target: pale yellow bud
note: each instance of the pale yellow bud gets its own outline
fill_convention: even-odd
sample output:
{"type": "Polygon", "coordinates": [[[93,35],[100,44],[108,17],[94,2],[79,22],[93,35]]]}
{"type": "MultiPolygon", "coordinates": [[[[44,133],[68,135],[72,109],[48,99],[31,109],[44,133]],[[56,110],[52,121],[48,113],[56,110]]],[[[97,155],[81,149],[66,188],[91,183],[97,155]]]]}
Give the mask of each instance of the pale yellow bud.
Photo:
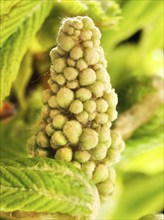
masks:
{"type": "Polygon", "coordinates": [[[80,145],[81,149],[84,149],[89,150],[95,147],[98,143],[98,133],[93,130],[94,129],[88,128],[84,128],[82,132],[82,135],[80,137],[80,145]]]}
{"type": "Polygon", "coordinates": [[[96,116],[95,121],[99,124],[104,124],[108,122],[108,115],[105,113],[98,113],[96,116]]]}
{"type": "Polygon", "coordinates": [[[68,121],[68,119],[65,115],[59,114],[58,114],[54,117],[53,121],[53,125],[55,129],[62,129],[67,121],[68,121]]]}
{"type": "Polygon", "coordinates": [[[76,65],[76,61],[74,60],[69,57],[67,60],[67,64],[72,67],[74,67],[76,65]]]}
{"type": "Polygon", "coordinates": [[[71,81],[67,81],[66,86],[67,88],[72,89],[77,89],[79,86],[79,81],[77,80],[73,80],[71,81]]]}
{"type": "Polygon", "coordinates": [[[57,102],[59,106],[64,108],[69,106],[74,99],[74,95],[73,90],[72,92],[69,88],[64,87],[60,88],[60,89],[57,94],[57,102]]]}
{"type": "Polygon", "coordinates": [[[78,73],[77,69],[76,69],[72,67],[66,67],[64,70],[64,76],[65,76],[67,80],[71,81],[76,79],[79,73],[78,73]]]}
{"type": "Polygon", "coordinates": [[[102,82],[100,81],[95,81],[90,87],[90,89],[94,96],[98,98],[98,97],[102,97],[104,90],[104,86],[102,82]]]}
{"type": "Polygon", "coordinates": [[[64,75],[61,73],[62,74],[58,74],[56,77],[56,82],[61,86],[65,84],[66,83],[66,79],[64,75]]]}
{"type": "Polygon", "coordinates": [[[84,104],[84,110],[88,112],[89,113],[93,113],[96,109],[96,102],[95,101],[91,99],[92,100],[85,101],[84,104]]]}
{"type": "Polygon", "coordinates": [[[48,100],[52,94],[51,90],[49,89],[47,89],[43,91],[42,94],[42,100],[43,104],[47,104],[48,100]]]}
{"type": "Polygon", "coordinates": [[[93,93],[89,92],[91,91],[85,88],[80,88],[76,91],[75,96],[75,97],[83,102],[89,100],[91,98],[92,94],[93,93]]]}
{"type": "Polygon", "coordinates": [[[52,137],[52,142],[56,145],[63,146],[67,144],[67,140],[63,133],[61,132],[63,131],[55,131],[52,137]]]}
{"type": "Polygon", "coordinates": [[[59,160],[63,160],[69,162],[72,160],[72,149],[68,147],[64,147],[62,148],[61,148],[57,150],[55,155],[55,159],[59,160]]]}
{"type": "Polygon", "coordinates": [[[63,71],[66,66],[66,59],[64,58],[55,58],[57,59],[53,59],[52,61],[54,68],[54,70],[58,73],[64,72],[63,71]]]}
{"type": "Polygon", "coordinates": [[[75,151],[74,156],[74,160],[78,161],[80,163],[84,163],[88,161],[89,160],[91,156],[89,152],[87,151],[81,150],[77,150],[79,151],[75,151]]]}
{"type": "Polygon", "coordinates": [[[91,68],[87,68],[87,69],[82,70],[79,75],[79,79],[80,83],[81,86],[85,86],[90,85],[95,82],[96,78],[96,74],[95,73],[91,68]]]}
{"type": "Polygon", "coordinates": [[[77,66],[76,64],[77,67],[80,71],[87,68],[88,66],[84,59],[80,58],[82,59],[79,59],[77,62],[77,66]]]}
{"type": "Polygon", "coordinates": [[[102,182],[106,180],[107,180],[108,176],[108,170],[107,166],[106,166],[103,164],[99,164],[95,169],[94,173],[93,174],[93,178],[92,178],[95,184],[102,182]]]}
{"type": "Polygon", "coordinates": [[[73,48],[70,53],[70,57],[75,60],[77,60],[83,57],[83,49],[79,46],[77,46],[73,48]]]}
{"type": "Polygon", "coordinates": [[[52,108],[57,108],[58,106],[57,101],[57,97],[55,96],[51,96],[48,101],[48,105],[52,108]]]}
{"type": "Polygon", "coordinates": [[[87,112],[86,111],[82,111],[82,112],[76,115],[76,118],[80,123],[85,124],[88,122],[88,116],[89,116],[87,112]]]}
{"type": "Polygon", "coordinates": [[[101,98],[102,99],[98,99],[96,102],[96,108],[97,112],[102,113],[106,112],[108,108],[108,104],[105,100],[101,98]]]}
{"type": "Polygon", "coordinates": [[[78,114],[82,112],[83,110],[83,105],[81,101],[77,99],[75,100],[71,103],[71,104],[69,109],[71,113],[76,114],[78,114]]]}

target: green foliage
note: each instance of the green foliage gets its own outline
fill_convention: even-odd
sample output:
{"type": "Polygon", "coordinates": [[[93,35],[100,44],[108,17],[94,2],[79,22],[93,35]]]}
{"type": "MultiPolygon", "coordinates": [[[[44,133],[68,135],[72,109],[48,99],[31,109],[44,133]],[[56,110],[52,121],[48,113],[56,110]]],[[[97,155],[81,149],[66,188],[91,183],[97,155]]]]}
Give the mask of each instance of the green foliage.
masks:
{"type": "Polygon", "coordinates": [[[0,104],[5,97],[9,95],[10,90],[12,83],[16,78],[19,68],[20,64],[25,53],[36,33],[49,13],[53,5],[53,1],[22,1],[13,7],[12,12],[12,19],[7,15],[2,16],[2,25],[1,38],[2,40],[0,49],[1,59],[0,63],[1,69],[1,84],[0,91],[1,95],[0,104]],[[19,13],[21,9],[22,13],[19,13]]]}
{"type": "Polygon", "coordinates": [[[0,191],[1,199],[1,211],[15,211],[13,210],[28,211],[45,212],[54,213],[56,212],[68,214],[74,216],[88,217],[92,215],[96,206],[98,205],[98,201],[96,197],[97,193],[93,183],[88,181],[84,175],[78,170],[69,164],[61,161],[57,161],[50,159],[32,158],[34,159],[22,159],[17,160],[3,159],[0,164],[1,168],[0,174],[1,180],[1,193],[0,191]]]}

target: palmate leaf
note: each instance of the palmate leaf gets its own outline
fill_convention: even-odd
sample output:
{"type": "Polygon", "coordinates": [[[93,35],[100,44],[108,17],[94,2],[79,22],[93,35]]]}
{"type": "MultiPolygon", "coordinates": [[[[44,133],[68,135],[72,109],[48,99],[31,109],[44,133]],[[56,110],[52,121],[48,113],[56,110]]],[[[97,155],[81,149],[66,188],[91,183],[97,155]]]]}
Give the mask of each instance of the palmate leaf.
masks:
{"type": "Polygon", "coordinates": [[[19,4],[15,5],[12,9],[10,15],[11,13],[10,19],[5,15],[1,17],[2,22],[1,41],[1,45],[0,49],[1,59],[0,63],[1,69],[0,73],[1,78],[0,95],[1,93],[0,100],[1,104],[3,100],[9,94],[12,83],[16,78],[19,68],[22,59],[25,53],[36,33],[38,31],[45,19],[48,15],[54,3],[54,1],[41,0],[37,1],[29,1],[21,1],[23,5],[23,10],[20,11],[19,4]],[[11,18],[12,15],[12,20],[11,18]]]}
{"type": "Polygon", "coordinates": [[[15,210],[31,212],[62,213],[74,216],[85,217],[90,218],[96,210],[99,202],[97,193],[96,189],[94,185],[91,181],[88,181],[84,175],[72,165],[63,161],[57,161],[52,159],[44,158],[32,158],[30,159],[23,159],[15,160],[5,159],[1,160],[0,167],[1,189],[0,195],[1,197],[1,202],[0,211],[6,212],[15,210]]]}

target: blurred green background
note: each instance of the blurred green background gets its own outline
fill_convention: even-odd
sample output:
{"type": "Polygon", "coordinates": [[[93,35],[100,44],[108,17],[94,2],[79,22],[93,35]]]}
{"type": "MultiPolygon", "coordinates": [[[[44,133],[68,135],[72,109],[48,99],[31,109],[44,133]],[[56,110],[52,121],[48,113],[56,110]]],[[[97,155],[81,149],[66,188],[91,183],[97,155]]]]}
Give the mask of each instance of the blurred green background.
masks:
{"type": "Polygon", "coordinates": [[[0,58],[1,78],[0,94],[1,108],[0,115],[1,123],[0,128],[1,150],[0,157],[15,158],[27,156],[26,141],[31,134],[39,117],[41,106],[41,91],[48,86],[47,81],[49,77],[49,69],[50,63],[49,52],[51,48],[56,46],[56,36],[62,19],[66,17],[71,17],[79,15],[87,15],[91,17],[102,32],[101,44],[104,49],[105,55],[108,62],[108,71],[111,78],[112,86],[115,88],[119,98],[118,111],[118,117],[113,126],[121,132],[126,142],[126,148],[123,153],[121,161],[116,165],[117,175],[117,180],[115,192],[106,204],[102,205],[97,219],[116,220],[136,220],[140,217],[149,213],[160,213],[164,208],[164,175],[163,124],[163,70],[164,8],[164,2],[161,0],[130,0],[96,1],[68,1],[15,0],[1,1],[1,31],[0,35],[1,39],[0,43],[1,59],[0,58]]]}

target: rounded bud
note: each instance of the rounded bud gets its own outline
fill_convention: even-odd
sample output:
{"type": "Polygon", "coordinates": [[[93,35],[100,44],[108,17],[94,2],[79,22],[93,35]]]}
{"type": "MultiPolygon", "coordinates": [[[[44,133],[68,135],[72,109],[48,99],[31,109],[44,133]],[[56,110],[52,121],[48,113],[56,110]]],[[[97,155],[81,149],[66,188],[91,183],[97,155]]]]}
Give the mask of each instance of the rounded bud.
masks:
{"type": "Polygon", "coordinates": [[[43,133],[42,131],[38,133],[37,136],[36,140],[38,145],[42,148],[48,148],[49,146],[49,142],[47,137],[44,132],[43,133]]]}
{"type": "Polygon", "coordinates": [[[76,65],[76,61],[74,60],[69,57],[67,60],[67,64],[72,67],[74,67],[76,65]]]}
{"type": "Polygon", "coordinates": [[[48,157],[49,156],[49,152],[45,149],[37,148],[36,151],[37,152],[35,152],[37,157],[48,157]]]}
{"type": "Polygon", "coordinates": [[[77,46],[73,48],[70,53],[70,57],[75,60],[77,60],[83,57],[83,49],[79,46],[77,46]]]}
{"type": "Polygon", "coordinates": [[[73,80],[71,81],[67,81],[66,86],[68,88],[73,89],[77,89],[79,86],[79,81],[77,80],[73,80]]]}
{"type": "Polygon", "coordinates": [[[92,48],[93,46],[93,42],[90,40],[88,40],[83,43],[84,47],[88,48],[92,48]]]}
{"type": "Polygon", "coordinates": [[[69,162],[72,160],[72,152],[71,148],[67,147],[62,147],[64,148],[61,148],[57,150],[55,155],[55,159],[59,160],[63,160],[69,162]]]}
{"type": "Polygon", "coordinates": [[[88,128],[84,128],[82,132],[82,134],[80,138],[80,145],[81,149],[84,149],[89,150],[95,147],[98,143],[98,133],[93,130],[94,129],[88,128]]]}
{"type": "Polygon", "coordinates": [[[81,150],[77,150],[79,151],[75,151],[74,156],[74,160],[78,161],[80,163],[84,163],[88,161],[89,161],[89,160],[91,156],[89,152],[87,151],[81,150]]]}
{"type": "Polygon", "coordinates": [[[85,29],[92,29],[94,27],[94,23],[92,19],[87,16],[86,16],[82,18],[83,26],[85,29]]]}
{"type": "Polygon", "coordinates": [[[97,130],[97,131],[99,134],[99,142],[106,143],[106,142],[110,142],[111,144],[111,134],[110,129],[109,129],[106,127],[102,127],[97,130]]]}
{"type": "Polygon", "coordinates": [[[48,100],[52,94],[51,90],[49,89],[47,89],[43,91],[42,94],[42,100],[43,104],[47,104],[48,100]]]}
{"type": "Polygon", "coordinates": [[[84,58],[88,65],[92,65],[96,64],[99,60],[99,55],[96,48],[86,48],[84,51],[84,58]]]}
{"type": "Polygon", "coordinates": [[[64,85],[66,83],[66,79],[62,73],[60,75],[59,73],[56,77],[56,82],[60,85],[64,85]]]}
{"type": "Polygon", "coordinates": [[[74,36],[78,38],[80,36],[81,32],[80,30],[74,30],[74,36]]]}
{"type": "Polygon", "coordinates": [[[92,92],[95,97],[97,97],[97,98],[102,96],[104,91],[104,86],[102,82],[100,81],[95,81],[90,87],[90,91],[92,92]]]}
{"type": "Polygon", "coordinates": [[[96,74],[95,73],[91,68],[87,68],[87,69],[82,70],[79,75],[79,81],[81,86],[85,86],[90,85],[95,82],[96,78],[96,74]]]}
{"type": "Polygon", "coordinates": [[[60,113],[61,112],[57,109],[52,109],[51,111],[50,109],[50,114],[49,115],[52,120],[56,115],[60,113]]]}
{"type": "Polygon", "coordinates": [[[112,182],[114,183],[116,179],[116,172],[114,168],[112,167],[108,169],[108,179],[112,182]]]}
{"type": "Polygon", "coordinates": [[[65,76],[67,80],[72,81],[70,80],[75,80],[77,77],[79,73],[78,73],[77,69],[76,69],[72,67],[66,67],[64,70],[64,76],[65,76]]]}
{"type": "Polygon", "coordinates": [[[93,161],[89,161],[83,164],[82,165],[81,170],[82,168],[82,171],[86,174],[89,179],[93,178],[92,177],[92,175],[96,166],[94,162],[93,161]]]}
{"type": "Polygon", "coordinates": [[[54,68],[54,70],[58,73],[64,72],[63,71],[66,66],[66,60],[63,58],[59,58],[52,60],[52,61],[54,68]]]}
{"type": "Polygon", "coordinates": [[[52,108],[57,108],[58,106],[57,101],[57,97],[55,96],[51,96],[48,101],[48,105],[52,108]]]}
{"type": "Polygon", "coordinates": [[[95,184],[102,182],[106,180],[107,180],[108,176],[108,170],[107,166],[104,165],[104,164],[101,164],[97,165],[93,174],[93,178],[92,178],[95,184]]]}
{"type": "Polygon", "coordinates": [[[50,87],[53,93],[57,94],[57,93],[59,89],[59,85],[57,83],[53,83],[49,85],[51,86],[50,87]]]}
{"type": "Polygon", "coordinates": [[[80,37],[80,39],[84,41],[89,40],[90,40],[92,36],[92,32],[90,30],[86,30],[84,28],[81,32],[80,37]]]}
{"type": "Polygon", "coordinates": [[[93,37],[95,39],[100,39],[101,38],[101,34],[100,30],[96,27],[93,27],[91,31],[92,31],[93,37]]]}
{"type": "Polygon", "coordinates": [[[83,102],[89,100],[91,98],[92,94],[93,93],[89,92],[91,91],[85,88],[80,88],[76,91],[75,96],[75,97],[83,102]]]}
{"type": "Polygon", "coordinates": [[[97,185],[98,190],[100,194],[104,195],[108,195],[112,193],[114,189],[114,185],[113,184],[110,180],[107,180],[103,182],[98,184],[97,185]]]}
{"type": "Polygon", "coordinates": [[[96,102],[95,101],[91,99],[92,100],[85,101],[84,104],[84,110],[88,112],[89,113],[93,113],[96,109],[96,102]]]}
{"type": "Polygon", "coordinates": [[[81,164],[80,163],[76,161],[72,161],[72,163],[76,168],[81,169],[81,164]]]}
{"type": "Polygon", "coordinates": [[[74,40],[71,36],[62,35],[61,38],[59,35],[59,45],[64,51],[69,52],[75,45],[76,44],[74,40]]]}
{"type": "Polygon", "coordinates": [[[108,104],[105,100],[101,98],[102,99],[98,99],[96,102],[96,108],[97,112],[102,113],[106,112],[108,108],[108,104]]]}
{"type": "Polygon", "coordinates": [[[118,115],[118,112],[114,109],[116,108],[108,108],[107,112],[109,120],[112,121],[116,120],[116,119],[118,115]]]}
{"type": "Polygon", "coordinates": [[[77,99],[75,100],[71,103],[71,104],[69,109],[71,113],[76,114],[78,114],[82,112],[83,110],[83,105],[81,101],[77,99]]]}
{"type": "Polygon", "coordinates": [[[109,148],[107,154],[107,158],[110,159],[111,162],[115,163],[119,161],[120,159],[120,151],[118,150],[112,149],[114,148],[109,148]]]}
{"type": "Polygon", "coordinates": [[[99,124],[104,124],[108,122],[108,115],[105,113],[98,113],[96,116],[95,121],[99,124]]]}
{"type": "Polygon", "coordinates": [[[54,117],[53,121],[53,125],[55,129],[62,129],[67,121],[68,121],[68,118],[62,114],[58,114],[54,117]]]}
{"type": "Polygon", "coordinates": [[[115,149],[119,149],[119,147],[122,141],[121,135],[118,131],[114,130],[111,130],[111,137],[112,143],[111,147],[115,149]]]}
{"type": "Polygon", "coordinates": [[[53,126],[52,123],[51,123],[47,124],[47,125],[45,129],[46,133],[48,136],[52,136],[52,135],[54,132],[55,131],[53,126]]]}
{"type": "Polygon", "coordinates": [[[82,129],[81,125],[78,121],[74,120],[69,120],[71,121],[67,121],[65,125],[63,130],[64,132],[64,133],[68,139],[72,144],[77,144],[79,140],[79,138],[82,132],[82,129]]]}
{"type": "Polygon", "coordinates": [[[64,108],[69,106],[74,99],[74,95],[73,91],[68,88],[64,87],[60,88],[60,89],[57,94],[57,102],[59,106],[64,108]]]}
{"type": "Polygon", "coordinates": [[[88,116],[89,116],[87,112],[86,111],[82,111],[82,112],[76,115],[76,118],[80,123],[85,124],[88,122],[88,116]]]}
{"type": "Polygon", "coordinates": [[[80,71],[87,68],[88,66],[84,59],[82,59],[82,58],[78,60],[76,65],[77,67],[80,71]]]}
{"type": "Polygon", "coordinates": [[[93,121],[95,118],[97,113],[95,112],[91,112],[93,113],[89,113],[88,121],[89,119],[89,121],[93,121]]]}
{"type": "Polygon", "coordinates": [[[98,143],[98,144],[95,148],[91,150],[91,155],[94,160],[101,160],[105,158],[107,153],[107,146],[103,143],[98,143]]]}
{"type": "Polygon", "coordinates": [[[49,115],[50,109],[48,105],[43,105],[42,109],[41,110],[41,116],[43,119],[47,119],[49,115]]]}
{"type": "Polygon", "coordinates": [[[79,30],[83,28],[83,24],[81,20],[77,19],[74,19],[73,23],[72,24],[75,29],[79,30]]]}
{"type": "Polygon", "coordinates": [[[57,50],[56,46],[55,48],[52,48],[49,54],[52,62],[53,62],[53,60],[60,57],[60,56],[57,51],[57,50]]]}
{"type": "Polygon", "coordinates": [[[66,54],[65,51],[64,52],[58,44],[57,49],[58,54],[60,54],[62,56],[66,54]]]}
{"type": "Polygon", "coordinates": [[[115,108],[118,102],[118,98],[116,93],[115,93],[113,89],[111,92],[104,92],[103,97],[108,103],[109,104],[109,108],[113,108],[111,107],[115,108]]]}
{"type": "Polygon", "coordinates": [[[53,135],[52,136],[52,142],[56,145],[63,146],[67,144],[67,140],[63,133],[61,132],[63,131],[55,131],[53,135]]]}

